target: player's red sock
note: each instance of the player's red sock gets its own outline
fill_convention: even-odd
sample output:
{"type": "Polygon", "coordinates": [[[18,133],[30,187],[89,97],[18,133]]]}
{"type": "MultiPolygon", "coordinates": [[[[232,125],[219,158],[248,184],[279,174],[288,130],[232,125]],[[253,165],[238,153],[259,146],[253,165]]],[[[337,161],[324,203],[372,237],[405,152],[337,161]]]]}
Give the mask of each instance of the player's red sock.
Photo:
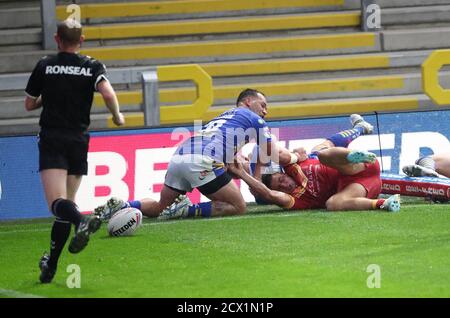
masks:
{"type": "Polygon", "coordinates": [[[372,208],[375,209],[380,209],[383,204],[384,204],[385,200],[386,199],[380,199],[376,200],[373,200],[372,203],[372,208]]]}

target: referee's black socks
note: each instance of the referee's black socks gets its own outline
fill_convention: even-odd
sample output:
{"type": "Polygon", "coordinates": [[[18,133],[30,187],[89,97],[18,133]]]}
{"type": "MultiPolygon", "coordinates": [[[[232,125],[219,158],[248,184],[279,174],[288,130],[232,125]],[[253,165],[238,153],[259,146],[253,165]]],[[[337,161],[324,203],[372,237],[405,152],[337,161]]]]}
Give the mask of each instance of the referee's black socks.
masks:
{"type": "Polygon", "coordinates": [[[52,213],[57,217],[52,226],[51,237],[50,257],[48,264],[50,268],[56,269],[59,257],[69,237],[71,229],[71,224],[75,224],[75,229],[77,229],[80,223],[82,216],[74,202],[66,199],[59,198],[53,202],[51,207],[52,213]]]}
{"type": "Polygon", "coordinates": [[[48,262],[48,266],[53,269],[56,269],[57,267],[58,260],[63,249],[69,237],[71,229],[71,223],[57,218],[54,222],[52,228],[51,235],[50,258],[48,262]]]}
{"type": "Polygon", "coordinates": [[[60,198],[55,200],[52,204],[52,213],[58,218],[64,221],[68,221],[76,226],[74,228],[78,228],[82,218],[82,216],[78,209],[77,205],[73,201],[65,199],[60,198]]]}

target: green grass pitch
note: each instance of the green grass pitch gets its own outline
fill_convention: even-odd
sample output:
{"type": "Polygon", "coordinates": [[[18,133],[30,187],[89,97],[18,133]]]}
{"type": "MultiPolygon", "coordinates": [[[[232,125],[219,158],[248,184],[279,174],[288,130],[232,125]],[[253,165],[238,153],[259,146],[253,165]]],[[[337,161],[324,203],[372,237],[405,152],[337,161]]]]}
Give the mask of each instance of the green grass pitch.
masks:
{"type": "Polygon", "coordinates": [[[38,261],[43,251],[49,249],[49,238],[52,219],[0,222],[0,297],[112,297],[191,298],[198,297],[237,298],[364,297],[450,297],[450,206],[446,204],[422,204],[411,202],[403,204],[401,213],[371,212],[327,212],[323,211],[285,212],[273,206],[249,206],[247,215],[238,217],[157,222],[146,218],[143,225],[132,237],[110,238],[107,234],[105,225],[93,236],[86,249],[77,255],[70,254],[65,246],[56,275],[52,284],[43,285],[38,282],[38,261]],[[78,264],[80,271],[80,288],[68,288],[67,281],[74,281],[67,270],[70,264],[78,264]]]}

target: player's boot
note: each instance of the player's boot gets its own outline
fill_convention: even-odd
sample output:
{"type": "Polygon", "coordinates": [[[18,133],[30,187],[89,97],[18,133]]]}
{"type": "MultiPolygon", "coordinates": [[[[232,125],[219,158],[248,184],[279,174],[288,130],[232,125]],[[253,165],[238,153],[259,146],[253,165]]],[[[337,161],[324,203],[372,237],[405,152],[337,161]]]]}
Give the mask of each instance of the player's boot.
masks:
{"type": "Polygon", "coordinates": [[[72,239],[69,246],[69,253],[78,253],[82,251],[87,245],[89,240],[90,235],[96,232],[101,226],[102,222],[98,216],[94,215],[85,215],[82,219],[78,228],[76,231],[75,235],[72,239]]]}
{"type": "Polygon", "coordinates": [[[40,277],[39,278],[41,283],[50,283],[52,280],[56,272],[56,268],[51,268],[48,266],[48,262],[50,258],[48,254],[44,252],[44,254],[41,258],[39,262],[39,267],[41,271],[40,277]]]}
{"type": "Polygon", "coordinates": [[[396,212],[400,211],[401,204],[400,201],[400,195],[398,194],[396,194],[389,197],[389,198],[384,201],[383,205],[380,206],[380,208],[391,212],[396,212]]]}
{"type": "Polygon", "coordinates": [[[415,164],[411,165],[407,165],[402,168],[403,171],[407,176],[412,177],[439,177],[438,173],[432,169],[428,168],[415,164]]]}
{"type": "Polygon", "coordinates": [[[347,155],[347,160],[352,163],[372,163],[376,161],[376,155],[373,153],[365,151],[361,151],[353,150],[347,155]]]}
{"type": "Polygon", "coordinates": [[[93,214],[99,217],[101,221],[106,221],[110,219],[116,212],[126,207],[126,202],[125,202],[119,198],[113,197],[111,197],[105,204],[98,207],[94,210],[93,214]]]}
{"type": "Polygon", "coordinates": [[[165,209],[161,212],[157,219],[160,220],[166,220],[183,218],[187,216],[189,207],[193,205],[189,198],[185,195],[181,195],[179,196],[178,196],[174,203],[165,209]]]}
{"type": "Polygon", "coordinates": [[[353,128],[360,127],[364,128],[363,129],[363,134],[365,135],[372,134],[373,132],[373,126],[369,123],[365,121],[361,115],[357,114],[353,114],[350,116],[350,120],[353,128]]]}

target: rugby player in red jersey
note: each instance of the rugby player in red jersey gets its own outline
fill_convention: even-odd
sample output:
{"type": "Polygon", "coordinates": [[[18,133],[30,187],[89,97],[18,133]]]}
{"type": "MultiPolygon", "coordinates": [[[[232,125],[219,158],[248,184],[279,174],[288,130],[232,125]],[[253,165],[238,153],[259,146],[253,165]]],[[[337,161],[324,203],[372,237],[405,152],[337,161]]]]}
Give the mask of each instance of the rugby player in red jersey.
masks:
{"type": "Polygon", "coordinates": [[[313,149],[311,155],[307,155],[302,147],[293,151],[299,159],[297,162],[283,167],[284,172],[262,175],[262,182],[255,178],[239,162],[229,166],[229,170],[248,184],[252,193],[261,200],[270,204],[275,204],[283,208],[292,210],[315,209],[325,208],[330,211],[351,210],[365,210],[382,209],[395,212],[400,211],[400,202],[398,194],[385,199],[378,199],[381,189],[380,167],[375,154],[368,152],[351,150],[346,148],[351,141],[363,134],[368,134],[372,132],[372,126],[363,120],[361,116],[354,114],[351,118],[354,129],[335,134],[324,142],[313,149]]]}

